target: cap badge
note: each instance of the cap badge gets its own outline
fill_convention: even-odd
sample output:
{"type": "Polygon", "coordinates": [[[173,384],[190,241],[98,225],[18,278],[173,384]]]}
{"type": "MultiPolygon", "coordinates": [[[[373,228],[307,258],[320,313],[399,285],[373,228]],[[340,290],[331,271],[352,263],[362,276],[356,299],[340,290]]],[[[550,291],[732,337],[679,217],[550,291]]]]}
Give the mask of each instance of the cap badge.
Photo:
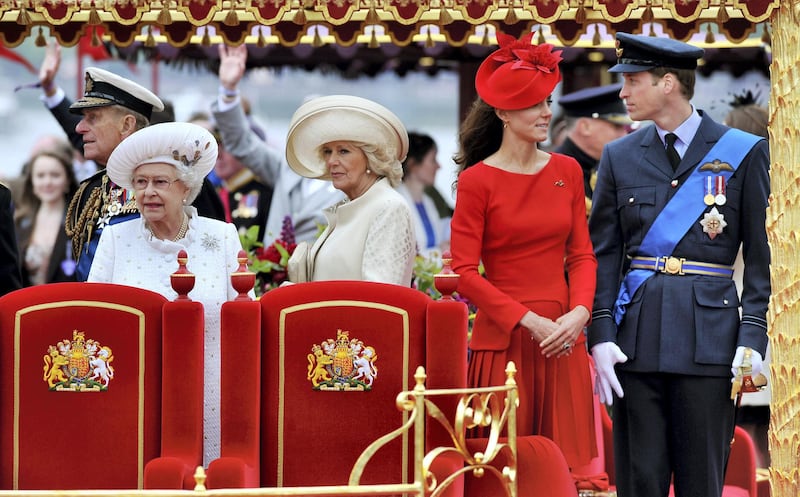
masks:
{"type": "Polygon", "coordinates": [[[307,357],[308,363],[308,370],[307,379],[311,382],[313,390],[332,391],[367,391],[371,390],[378,371],[375,365],[377,354],[373,347],[365,345],[361,340],[349,337],[350,332],[338,329],[336,339],[329,338],[318,344],[313,344],[307,357]]]}
{"type": "Polygon", "coordinates": [[[94,81],[91,76],[88,72],[85,75],[85,86],[84,84],[85,89],[85,93],[92,92],[93,88],[94,81]]]}
{"type": "Polygon", "coordinates": [[[615,50],[616,56],[617,58],[621,58],[623,54],[623,48],[622,48],[619,46],[620,44],[619,40],[616,40],[615,43],[616,47],[615,50]]]}

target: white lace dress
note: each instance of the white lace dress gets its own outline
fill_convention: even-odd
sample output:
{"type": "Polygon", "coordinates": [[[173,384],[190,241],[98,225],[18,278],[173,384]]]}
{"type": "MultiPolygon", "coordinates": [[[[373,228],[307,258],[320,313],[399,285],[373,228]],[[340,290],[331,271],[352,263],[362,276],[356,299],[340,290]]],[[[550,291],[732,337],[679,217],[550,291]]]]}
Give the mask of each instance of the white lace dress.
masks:
{"type": "Polygon", "coordinates": [[[410,286],[416,250],[416,240],[409,207],[400,194],[392,188],[387,179],[380,179],[362,195],[353,201],[343,201],[323,211],[329,224],[311,248],[308,255],[313,280],[365,280],[410,286]]]}
{"type": "Polygon", "coordinates": [[[188,297],[203,304],[205,321],[204,402],[204,466],[220,456],[219,382],[220,372],[220,311],[222,303],[239,295],[230,284],[230,274],[238,268],[237,258],[241,245],[235,225],[199,216],[193,207],[186,207],[189,218],[189,228],[185,237],[177,242],[160,240],[152,236],[141,218],[107,226],[102,233],[87,281],[115,283],[139,287],[156,292],[171,300],[178,296],[170,285],[170,275],[178,269],[177,253],[184,248],[188,255],[187,269],[196,276],[196,283],[188,297]]]}

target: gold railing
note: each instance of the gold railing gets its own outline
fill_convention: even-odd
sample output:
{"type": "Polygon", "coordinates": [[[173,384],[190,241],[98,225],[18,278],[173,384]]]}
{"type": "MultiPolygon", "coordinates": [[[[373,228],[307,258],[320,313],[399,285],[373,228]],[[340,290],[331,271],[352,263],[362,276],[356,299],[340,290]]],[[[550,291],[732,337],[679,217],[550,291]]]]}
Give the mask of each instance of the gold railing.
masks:
{"type": "Polygon", "coordinates": [[[73,497],[249,497],[276,496],[367,496],[394,495],[438,497],[459,478],[471,472],[475,477],[494,477],[509,497],[517,497],[516,408],[518,404],[517,385],[515,379],[516,369],[513,362],[509,362],[506,369],[507,378],[504,385],[493,387],[453,389],[425,389],[426,374],[423,366],[418,367],[415,373],[416,386],[411,390],[402,392],[395,398],[398,409],[409,412],[408,420],[402,426],[372,442],[362,453],[352,468],[348,485],[206,490],[204,469],[200,466],[195,474],[196,487],[194,491],[186,490],[36,490],[0,491],[0,497],[42,497],[46,496],[73,497]],[[414,483],[366,485],[360,484],[361,476],[372,458],[385,444],[413,431],[414,483]],[[425,427],[428,417],[436,421],[449,433],[452,444],[425,451],[425,427]],[[432,470],[433,463],[446,453],[464,464],[450,474],[437,477],[432,470]],[[467,436],[475,427],[487,431],[480,451],[472,452],[467,447],[467,436]],[[452,421],[445,416],[436,400],[458,398],[456,413],[452,421]],[[507,462],[501,469],[492,464],[501,452],[505,452],[507,462]],[[508,437],[501,441],[501,432],[508,437]]]}

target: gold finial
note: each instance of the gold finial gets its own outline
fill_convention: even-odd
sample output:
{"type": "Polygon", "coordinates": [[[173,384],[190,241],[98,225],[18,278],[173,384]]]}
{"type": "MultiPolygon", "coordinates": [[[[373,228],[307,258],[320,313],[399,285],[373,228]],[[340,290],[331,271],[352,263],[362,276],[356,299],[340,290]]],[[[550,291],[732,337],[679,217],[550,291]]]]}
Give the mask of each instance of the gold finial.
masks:
{"type": "Polygon", "coordinates": [[[168,6],[168,2],[164,2],[157,18],[157,23],[163,26],[169,25],[173,22],[170,10],[168,6]]]}
{"type": "Polygon", "coordinates": [[[196,470],[193,476],[195,480],[195,484],[194,491],[198,492],[207,490],[205,484],[207,476],[202,466],[197,466],[196,470]]]}
{"type": "Polygon", "coordinates": [[[418,366],[415,372],[414,376],[416,383],[417,387],[424,388],[424,384],[426,379],[426,374],[425,370],[423,366],[418,366]]]}

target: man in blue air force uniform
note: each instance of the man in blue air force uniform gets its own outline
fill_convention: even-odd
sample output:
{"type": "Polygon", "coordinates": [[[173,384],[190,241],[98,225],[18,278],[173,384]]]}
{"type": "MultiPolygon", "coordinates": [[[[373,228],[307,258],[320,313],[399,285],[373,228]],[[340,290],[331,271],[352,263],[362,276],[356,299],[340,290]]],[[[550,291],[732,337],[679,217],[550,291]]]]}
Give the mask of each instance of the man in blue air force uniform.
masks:
{"type": "Polygon", "coordinates": [[[597,390],[602,402],[613,406],[615,462],[619,497],[666,497],[673,476],[676,496],[720,497],[736,410],[731,395],[731,379],[745,358],[752,361],[753,379],[759,374],[767,343],[766,315],[770,293],[770,254],[764,225],[769,192],[769,147],[764,139],[722,126],[692,106],[696,65],[704,50],[670,39],[617,33],[617,64],[609,70],[624,75],[621,93],[633,121],[650,120],[656,123],[606,145],[600,161],[589,226],[598,262],[598,282],[592,322],[588,331],[589,343],[598,371],[597,390]],[[732,264],[741,244],[746,268],[741,303],[732,278],[732,264]]]}

